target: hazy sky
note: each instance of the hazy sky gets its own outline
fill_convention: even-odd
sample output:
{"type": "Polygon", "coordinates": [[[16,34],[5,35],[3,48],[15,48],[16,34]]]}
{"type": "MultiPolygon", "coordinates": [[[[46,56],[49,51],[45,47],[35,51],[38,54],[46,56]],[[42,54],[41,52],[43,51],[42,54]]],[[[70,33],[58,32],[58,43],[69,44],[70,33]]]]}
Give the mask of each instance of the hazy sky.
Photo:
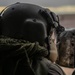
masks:
{"type": "Polygon", "coordinates": [[[53,7],[57,6],[70,5],[75,5],[75,0],[0,0],[0,6],[6,6],[17,2],[26,3],[30,3],[39,5],[43,6],[47,6],[45,7],[50,6],[55,6],[53,7]]]}

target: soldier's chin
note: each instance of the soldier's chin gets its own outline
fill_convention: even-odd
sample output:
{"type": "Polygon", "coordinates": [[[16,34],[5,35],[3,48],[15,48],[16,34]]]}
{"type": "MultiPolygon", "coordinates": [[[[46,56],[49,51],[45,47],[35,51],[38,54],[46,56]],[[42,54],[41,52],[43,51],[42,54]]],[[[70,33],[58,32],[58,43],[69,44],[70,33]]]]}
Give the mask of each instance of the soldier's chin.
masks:
{"type": "Polygon", "coordinates": [[[58,56],[57,52],[50,52],[49,59],[50,60],[53,62],[56,62],[58,56]]]}

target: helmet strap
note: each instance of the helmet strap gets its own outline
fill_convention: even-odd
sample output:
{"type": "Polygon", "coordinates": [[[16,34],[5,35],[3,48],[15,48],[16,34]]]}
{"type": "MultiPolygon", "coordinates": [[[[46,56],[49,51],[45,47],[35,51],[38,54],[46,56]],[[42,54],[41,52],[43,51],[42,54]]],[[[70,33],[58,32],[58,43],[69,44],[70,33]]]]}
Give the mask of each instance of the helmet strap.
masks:
{"type": "Polygon", "coordinates": [[[50,37],[48,37],[50,36],[46,37],[45,42],[47,45],[48,54],[47,57],[50,55],[50,37]]]}

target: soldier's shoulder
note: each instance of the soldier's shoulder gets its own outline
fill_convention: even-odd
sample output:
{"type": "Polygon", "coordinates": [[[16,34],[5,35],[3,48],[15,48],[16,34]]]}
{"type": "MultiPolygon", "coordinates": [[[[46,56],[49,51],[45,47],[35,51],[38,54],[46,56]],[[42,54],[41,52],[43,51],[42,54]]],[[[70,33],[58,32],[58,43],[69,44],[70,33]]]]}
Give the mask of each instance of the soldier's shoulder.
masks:
{"type": "Polygon", "coordinates": [[[59,65],[55,63],[53,63],[49,60],[48,59],[44,59],[43,61],[46,65],[48,70],[48,75],[66,75],[59,65]]]}

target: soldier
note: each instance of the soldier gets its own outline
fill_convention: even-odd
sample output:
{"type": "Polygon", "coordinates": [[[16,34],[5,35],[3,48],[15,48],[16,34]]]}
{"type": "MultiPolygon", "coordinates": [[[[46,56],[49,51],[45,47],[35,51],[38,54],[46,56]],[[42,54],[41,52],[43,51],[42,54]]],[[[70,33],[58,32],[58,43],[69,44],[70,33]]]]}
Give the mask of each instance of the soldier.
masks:
{"type": "MultiPolygon", "coordinates": [[[[61,68],[57,65],[56,65],[49,60],[48,59],[50,58],[50,54],[51,46],[50,47],[51,36],[53,32],[53,30],[59,30],[56,28],[61,28],[61,25],[60,27],[57,15],[49,10],[39,6],[33,4],[21,3],[17,3],[6,7],[1,13],[0,16],[0,29],[1,27],[0,34],[0,66],[0,75],[32,75],[65,75],[61,68]]],[[[56,58],[52,61],[54,62],[56,59],[56,58]]],[[[57,51],[55,48],[56,53],[57,55],[57,51]]],[[[51,57],[53,58],[52,54],[51,57]]]]}
{"type": "Polygon", "coordinates": [[[75,61],[75,50],[74,52],[75,48],[75,29],[69,29],[65,31],[60,34],[59,38],[58,51],[58,58],[57,62],[65,72],[66,74],[67,75],[72,75],[73,70],[74,72],[75,63],[74,65],[75,61]]]}

